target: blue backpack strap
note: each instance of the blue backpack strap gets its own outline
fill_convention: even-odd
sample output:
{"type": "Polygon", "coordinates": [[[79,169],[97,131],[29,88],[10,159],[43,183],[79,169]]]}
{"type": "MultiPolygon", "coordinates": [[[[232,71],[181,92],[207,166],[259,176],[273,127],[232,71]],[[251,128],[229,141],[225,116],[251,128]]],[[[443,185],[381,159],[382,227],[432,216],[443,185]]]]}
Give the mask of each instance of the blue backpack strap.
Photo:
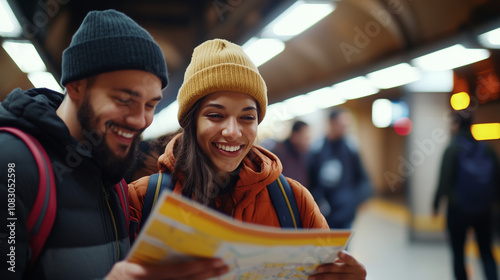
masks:
{"type": "Polygon", "coordinates": [[[167,173],[156,173],[150,176],[142,210],[142,215],[141,222],[142,226],[148,218],[162,190],[166,188],[170,188],[171,182],[171,175],[167,173]]]}
{"type": "MultiPolygon", "coordinates": [[[[292,189],[285,177],[281,174],[279,178],[268,186],[267,187],[270,197],[279,219],[282,228],[302,228],[300,215],[292,189]]],[[[149,216],[151,211],[155,204],[161,190],[166,188],[173,189],[170,181],[171,179],[171,175],[166,173],[157,173],[150,176],[143,206],[141,224],[144,224],[149,216]]]]}
{"type": "Polygon", "coordinates": [[[29,149],[35,160],[38,169],[39,177],[38,192],[33,207],[30,212],[26,222],[29,233],[30,247],[32,256],[29,263],[29,267],[33,266],[41,252],[51,230],[55,219],[57,206],[56,197],[56,188],[54,175],[50,159],[43,146],[39,143],[37,139],[21,130],[13,127],[0,127],[0,131],[11,133],[23,141],[29,149]]]}
{"type": "Polygon", "coordinates": [[[280,174],[279,178],[275,181],[267,186],[268,191],[272,202],[280,222],[281,228],[302,228],[301,220],[300,215],[296,201],[291,187],[286,179],[283,174],[280,174]]]}

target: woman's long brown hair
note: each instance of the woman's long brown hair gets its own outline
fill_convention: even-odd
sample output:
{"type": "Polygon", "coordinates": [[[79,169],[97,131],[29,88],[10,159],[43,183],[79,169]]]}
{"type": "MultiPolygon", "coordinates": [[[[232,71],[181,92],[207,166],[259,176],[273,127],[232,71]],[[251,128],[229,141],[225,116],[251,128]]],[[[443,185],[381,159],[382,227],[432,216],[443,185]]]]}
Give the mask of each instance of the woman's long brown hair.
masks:
{"type": "Polygon", "coordinates": [[[182,125],[183,129],[182,135],[174,148],[174,155],[176,159],[173,175],[173,179],[176,183],[179,174],[184,174],[185,178],[182,187],[182,194],[195,200],[205,205],[211,205],[216,194],[215,173],[215,169],[213,165],[203,152],[197,143],[197,117],[200,105],[203,99],[201,99],[195,104],[187,114],[182,125]]]}

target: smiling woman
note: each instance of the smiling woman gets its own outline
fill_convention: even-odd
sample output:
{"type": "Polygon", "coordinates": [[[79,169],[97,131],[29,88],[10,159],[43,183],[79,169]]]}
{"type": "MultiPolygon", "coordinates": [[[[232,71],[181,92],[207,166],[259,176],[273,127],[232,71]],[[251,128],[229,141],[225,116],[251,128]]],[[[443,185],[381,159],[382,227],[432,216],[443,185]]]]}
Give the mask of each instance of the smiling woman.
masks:
{"type": "Polygon", "coordinates": [[[226,92],[219,92],[208,95],[200,104],[200,111],[197,117],[197,142],[203,152],[210,160],[217,171],[224,172],[230,172],[236,169],[250,150],[255,140],[257,133],[257,105],[254,99],[247,94],[236,92],[226,92]]]}
{"type": "MultiPolygon", "coordinates": [[[[172,153],[174,166],[165,169],[173,171],[173,179],[177,182],[182,182],[182,193],[188,197],[192,197],[197,201],[230,214],[234,209],[229,208],[222,210],[228,204],[220,201],[217,194],[222,193],[230,194],[238,178],[239,166],[252,150],[257,131],[257,126],[264,118],[267,106],[267,91],[265,83],[257,68],[239,46],[225,40],[216,39],[203,43],[194,50],[191,62],[186,70],[184,82],[180,90],[177,98],[179,105],[178,121],[184,131],[179,137],[176,149],[172,153]]],[[[279,175],[281,171],[281,165],[275,176],[274,181],[279,175]]],[[[222,200],[226,200],[230,197],[226,195],[222,200]]]]}
{"type": "MultiPolygon", "coordinates": [[[[269,226],[280,227],[280,222],[266,186],[277,180],[282,171],[282,166],[277,156],[265,149],[254,144],[256,138],[258,125],[265,116],[267,104],[267,92],[265,84],[256,67],[239,46],[225,40],[216,39],[207,41],[199,46],[194,51],[191,62],[186,71],[184,82],[177,97],[179,107],[178,120],[183,130],[167,144],[165,152],[158,160],[159,171],[172,174],[173,191],[208,206],[237,220],[269,226]]],[[[308,190],[295,180],[286,177],[295,198],[302,225],[306,228],[328,228],[326,221],[308,190]]],[[[339,279],[349,273],[352,280],[365,279],[366,272],[360,263],[353,259],[338,270],[338,264],[324,264],[318,268],[324,272],[314,274],[317,279],[339,279]]],[[[135,224],[143,224],[146,220],[141,220],[145,197],[148,187],[149,177],[144,177],[128,185],[131,210],[131,217],[135,224]]],[[[339,254],[341,263],[344,258],[339,254]]]]}

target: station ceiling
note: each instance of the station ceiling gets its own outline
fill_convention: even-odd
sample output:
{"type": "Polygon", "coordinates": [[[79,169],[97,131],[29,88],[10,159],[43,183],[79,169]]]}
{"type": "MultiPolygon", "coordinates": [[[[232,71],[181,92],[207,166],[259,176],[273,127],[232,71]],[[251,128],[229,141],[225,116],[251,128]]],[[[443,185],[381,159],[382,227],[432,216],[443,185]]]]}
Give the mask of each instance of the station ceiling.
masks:
{"type": "MultiPolygon", "coordinates": [[[[333,1],[336,7],[334,11],[309,29],[286,42],[286,47],[283,52],[258,68],[267,84],[270,104],[365,73],[389,61],[409,59],[440,46],[445,42],[456,40],[465,40],[473,45],[477,33],[492,26],[500,27],[500,0],[341,0],[333,1]]],[[[149,31],[162,48],[168,67],[170,84],[164,91],[164,99],[156,110],[161,110],[173,101],[182,82],[185,69],[189,62],[194,47],[208,39],[223,38],[242,45],[283,11],[296,1],[286,0],[119,0],[93,0],[81,1],[59,0],[8,0],[24,28],[24,36],[35,44],[50,71],[59,79],[62,52],[69,44],[72,36],[88,11],[112,8],[124,12],[149,31]]],[[[15,87],[26,89],[32,87],[25,73],[21,72],[4,50],[0,47],[0,101],[15,87]]]]}

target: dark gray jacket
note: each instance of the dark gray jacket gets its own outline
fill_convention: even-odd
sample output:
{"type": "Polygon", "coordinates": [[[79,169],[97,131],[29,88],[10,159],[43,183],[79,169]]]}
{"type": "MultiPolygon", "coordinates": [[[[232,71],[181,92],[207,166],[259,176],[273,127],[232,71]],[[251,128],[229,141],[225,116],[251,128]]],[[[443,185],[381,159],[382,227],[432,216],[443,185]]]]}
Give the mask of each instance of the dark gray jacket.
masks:
{"type": "Polygon", "coordinates": [[[30,258],[26,220],[33,205],[38,188],[38,172],[33,158],[27,147],[16,137],[6,133],[0,133],[0,224],[0,279],[87,279],[102,278],[108,273],[115,262],[124,258],[129,249],[129,244],[125,216],[118,196],[111,185],[104,185],[100,166],[91,156],[88,149],[84,149],[85,143],[79,143],[71,135],[63,121],[57,116],[56,110],[64,98],[61,94],[45,89],[33,89],[25,92],[16,88],[0,105],[0,126],[13,126],[31,134],[39,140],[47,152],[51,160],[56,180],[57,196],[57,213],[53,228],[37,261],[32,269],[27,270],[27,265],[30,258]],[[7,183],[9,163],[15,163],[15,231],[7,227],[7,183]],[[12,248],[15,254],[14,263],[6,261],[12,260],[12,248]]]}
{"type": "Polygon", "coordinates": [[[324,137],[323,143],[319,143],[311,149],[308,162],[310,190],[320,206],[330,227],[338,229],[343,228],[349,228],[354,220],[357,208],[360,204],[367,199],[374,193],[369,179],[364,169],[357,149],[345,138],[334,141],[330,141],[324,137]]]}

